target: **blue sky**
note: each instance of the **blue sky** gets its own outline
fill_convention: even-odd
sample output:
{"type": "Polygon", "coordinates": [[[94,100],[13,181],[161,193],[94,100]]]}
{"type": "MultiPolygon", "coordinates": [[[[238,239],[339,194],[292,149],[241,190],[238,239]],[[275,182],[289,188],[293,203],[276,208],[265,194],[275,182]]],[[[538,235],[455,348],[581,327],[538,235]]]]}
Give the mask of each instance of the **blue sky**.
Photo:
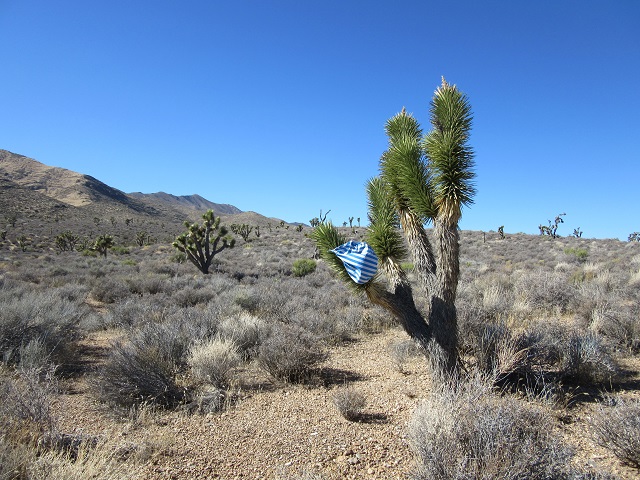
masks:
{"type": "Polygon", "coordinates": [[[385,148],[384,121],[405,107],[428,129],[428,104],[443,75],[468,95],[475,116],[471,142],[476,154],[476,203],[463,211],[462,229],[490,231],[504,224],[506,233],[538,233],[538,225],[566,212],[559,234],[568,235],[579,226],[587,238],[621,238],[640,230],[638,200],[640,120],[640,0],[455,1],[244,0],[230,1],[64,1],[0,0],[0,106],[0,148],[93,176],[126,192],[193,194],[289,221],[307,222],[323,209],[337,225],[351,217],[366,219],[365,181],[377,173],[379,156],[385,148]]]}

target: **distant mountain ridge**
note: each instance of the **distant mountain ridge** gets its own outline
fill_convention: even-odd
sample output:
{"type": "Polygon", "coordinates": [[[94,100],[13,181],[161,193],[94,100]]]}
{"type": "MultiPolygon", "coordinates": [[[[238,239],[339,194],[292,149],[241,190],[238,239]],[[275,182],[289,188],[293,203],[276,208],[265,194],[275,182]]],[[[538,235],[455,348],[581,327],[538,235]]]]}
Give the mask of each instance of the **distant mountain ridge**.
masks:
{"type": "Polygon", "coordinates": [[[128,195],[134,198],[151,200],[155,202],[163,203],[170,206],[189,209],[187,210],[205,211],[211,209],[218,215],[232,215],[242,213],[242,211],[233,205],[225,204],[220,204],[212,202],[196,194],[191,195],[177,196],[163,192],[147,194],[139,192],[133,192],[128,195]]]}
{"type": "Polygon", "coordinates": [[[198,195],[177,196],[162,192],[150,194],[144,194],[139,192],[128,194],[110,186],[90,176],[59,167],[51,167],[31,158],[5,150],[0,149],[0,179],[4,180],[1,194],[3,198],[1,203],[9,205],[12,194],[26,190],[39,194],[56,202],[73,207],[85,207],[94,210],[101,207],[111,211],[114,209],[150,215],[166,215],[168,211],[176,215],[190,215],[212,209],[219,215],[235,215],[243,212],[233,205],[214,203],[198,195]]]}

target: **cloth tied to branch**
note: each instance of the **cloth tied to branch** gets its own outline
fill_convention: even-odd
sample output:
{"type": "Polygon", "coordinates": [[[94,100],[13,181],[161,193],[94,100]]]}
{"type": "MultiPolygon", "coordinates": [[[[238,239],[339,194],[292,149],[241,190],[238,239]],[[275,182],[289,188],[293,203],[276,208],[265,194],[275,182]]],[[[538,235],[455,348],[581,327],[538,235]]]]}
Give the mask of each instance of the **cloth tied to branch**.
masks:
{"type": "Polygon", "coordinates": [[[343,263],[347,272],[353,281],[359,284],[365,284],[374,276],[377,270],[378,259],[371,246],[363,242],[350,241],[331,250],[343,263]]]}

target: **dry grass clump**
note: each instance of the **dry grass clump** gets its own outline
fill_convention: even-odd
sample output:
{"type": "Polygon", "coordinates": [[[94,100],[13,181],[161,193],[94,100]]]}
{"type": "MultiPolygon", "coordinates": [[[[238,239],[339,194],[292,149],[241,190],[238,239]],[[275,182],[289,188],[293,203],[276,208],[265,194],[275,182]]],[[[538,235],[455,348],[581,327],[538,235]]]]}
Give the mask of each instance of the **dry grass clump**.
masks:
{"type": "Polygon", "coordinates": [[[339,389],[333,396],[333,403],[344,418],[350,421],[358,420],[361,416],[366,405],[366,398],[364,394],[353,387],[349,386],[346,386],[339,389]]]}
{"type": "Polygon", "coordinates": [[[229,376],[231,371],[241,363],[241,358],[239,350],[237,346],[233,340],[226,339],[219,337],[215,337],[194,345],[190,349],[187,361],[191,368],[191,372],[196,381],[211,384],[216,387],[223,388],[229,386],[229,376]]]}
{"type": "Polygon", "coordinates": [[[617,457],[626,463],[640,469],[640,399],[625,401],[618,399],[609,399],[608,405],[600,405],[591,419],[591,423],[597,443],[613,451],[617,457]]]}
{"type": "Polygon", "coordinates": [[[55,368],[44,369],[21,369],[13,371],[8,370],[0,372],[0,414],[0,435],[19,443],[29,443],[34,444],[43,434],[53,432],[55,420],[51,412],[54,393],[57,389],[57,383],[54,376],[55,368]]]}
{"type": "Polygon", "coordinates": [[[568,465],[573,453],[562,440],[554,434],[551,419],[544,411],[509,396],[499,396],[492,392],[489,380],[474,376],[467,382],[454,386],[447,386],[435,392],[416,410],[409,427],[409,438],[417,457],[418,466],[412,475],[414,479],[511,479],[521,478],[542,479],[571,478],[572,474],[568,465]]]}
{"type": "Polygon", "coordinates": [[[405,368],[406,363],[411,359],[422,354],[423,351],[419,345],[412,339],[405,339],[393,343],[389,345],[389,352],[395,366],[400,373],[406,373],[405,368]]]}
{"type": "Polygon", "coordinates": [[[233,341],[237,347],[244,360],[248,360],[254,357],[257,353],[257,349],[268,331],[267,324],[262,319],[245,312],[243,312],[238,315],[228,317],[221,321],[218,330],[220,335],[233,341]]]}

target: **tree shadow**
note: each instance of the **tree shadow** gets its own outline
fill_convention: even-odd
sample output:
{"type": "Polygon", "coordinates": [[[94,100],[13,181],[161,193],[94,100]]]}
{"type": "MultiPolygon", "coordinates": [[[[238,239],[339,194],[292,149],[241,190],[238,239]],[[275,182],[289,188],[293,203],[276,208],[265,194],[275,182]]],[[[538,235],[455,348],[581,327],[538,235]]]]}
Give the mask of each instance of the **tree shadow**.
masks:
{"type": "Polygon", "coordinates": [[[357,421],[361,423],[372,424],[377,424],[379,425],[388,423],[389,419],[388,415],[381,413],[363,413],[358,416],[357,421]]]}
{"type": "Polygon", "coordinates": [[[366,377],[352,371],[334,368],[325,367],[317,370],[314,376],[317,383],[322,386],[327,387],[365,380],[366,377]]]}

